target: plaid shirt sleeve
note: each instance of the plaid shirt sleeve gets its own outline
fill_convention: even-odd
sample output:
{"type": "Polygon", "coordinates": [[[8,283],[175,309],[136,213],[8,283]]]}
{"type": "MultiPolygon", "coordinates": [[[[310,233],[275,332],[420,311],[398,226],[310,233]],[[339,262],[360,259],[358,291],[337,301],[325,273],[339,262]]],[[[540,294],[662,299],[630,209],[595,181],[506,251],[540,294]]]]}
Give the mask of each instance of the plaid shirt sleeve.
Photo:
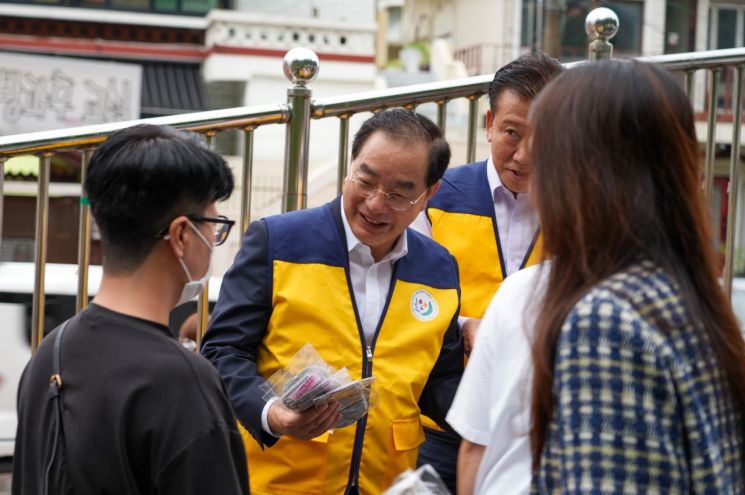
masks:
{"type": "Polygon", "coordinates": [[[592,291],[575,306],[565,322],[559,339],[555,364],[554,389],[556,396],[555,416],[549,429],[535,488],[541,493],[589,494],[644,493],[688,493],[686,455],[680,450],[682,432],[676,419],[676,406],[674,382],[671,378],[663,341],[630,306],[609,291],[592,291]]]}

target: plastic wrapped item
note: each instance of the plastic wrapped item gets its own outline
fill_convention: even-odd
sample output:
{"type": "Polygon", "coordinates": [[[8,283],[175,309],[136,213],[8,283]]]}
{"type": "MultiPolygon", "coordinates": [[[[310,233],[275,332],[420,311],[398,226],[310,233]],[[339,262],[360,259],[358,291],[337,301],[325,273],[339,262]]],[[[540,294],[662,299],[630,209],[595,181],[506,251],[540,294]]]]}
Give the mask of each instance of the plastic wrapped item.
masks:
{"type": "Polygon", "coordinates": [[[311,344],[306,344],[293,356],[286,367],[275,372],[260,388],[265,392],[262,399],[267,400],[278,396],[288,408],[295,410],[302,411],[311,407],[313,397],[322,394],[336,386],[330,383],[324,388],[320,388],[336,370],[326,363],[311,344]]]}
{"type": "Polygon", "coordinates": [[[366,415],[370,407],[375,404],[375,397],[372,393],[375,377],[371,377],[357,381],[352,381],[341,385],[313,399],[314,405],[319,405],[331,402],[340,402],[339,412],[341,416],[340,420],[335,424],[336,429],[352,424],[366,415]]]}
{"type": "Polygon", "coordinates": [[[405,471],[398,476],[390,487],[382,495],[451,495],[449,491],[433,467],[426,463],[415,471],[410,469],[405,471]]]}
{"type": "Polygon", "coordinates": [[[322,359],[312,345],[306,344],[289,362],[287,368],[278,370],[260,387],[264,393],[264,401],[278,396],[287,408],[301,412],[308,410],[312,407],[339,401],[341,417],[333,427],[340,428],[351,425],[364,416],[372,405],[376,405],[376,397],[373,391],[374,377],[353,381],[345,367],[337,371],[322,359]]]}
{"type": "Polygon", "coordinates": [[[323,394],[333,386],[329,381],[328,370],[318,366],[310,366],[288,381],[281,397],[283,402],[288,408],[302,412],[313,406],[313,399],[319,395],[323,394]]]}

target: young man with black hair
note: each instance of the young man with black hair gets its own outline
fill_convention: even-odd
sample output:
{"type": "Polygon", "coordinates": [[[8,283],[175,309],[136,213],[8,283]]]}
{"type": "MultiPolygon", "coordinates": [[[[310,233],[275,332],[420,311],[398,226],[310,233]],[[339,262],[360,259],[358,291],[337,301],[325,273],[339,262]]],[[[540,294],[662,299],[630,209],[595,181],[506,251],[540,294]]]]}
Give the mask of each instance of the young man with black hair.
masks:
{"type": "Polygon", "coordinates": [[[69,494],[115,493],[120,494],[233,494],[248,493],[247,471],[241,438],[219,376],[207,360],[182,348],[167,327],[170,310],[176,305],[195,296],[209,274],[212,249],[224,241],[233,222],[217,215],[216,201],[227,199],[233,188],[233,177],[223,158],[207,149],[195,136],[164,127],[142,125],[116,132],[91,157],[84,187],[101,234],[103,258],[103,276],[100,289],[88,308],[46,337],[24,371],[19,388],[18,419],[13,476],[13,493],[27,495],[40,493],[69,494]],[[50,393],[50,375],[59,374],[60,395],[55,400],[50,393]]]}
{"type": "Polygon", "coordinates": [[[226,274],[202,351],[222,374],[240,422],[254,438],[245,435],[253,491],[266,494],[281,493],[377,494],[383,492],[400,472],[415,465],[418,445],[424,440],[419,411],[423,411],[443,425],[463,368],[463,347],[457,320],[460,293],[455,260],[439,244],[407,228],[437,190],[451,154],[440,129],[428,119],[409,110],[397,109],[377,113],[363,124],[352,143],[352,163],[341,197],[321,207],[271,217],[251,223],[233,267],[226,274]],[[338,404],[326,405],[301,413],[285,408],[280,400],[264,400],[260,386],[278,370],[286,367],[291,357],[307,343],[312,344],[324,360],[337,369],[346,367],[353,379],[375,376],[378,402],[357,424],[328,433],[338,418],[338,404]]]}
{"type": "MultiPolygon", "coordinates": [[[[470,354],[480,322],[492,297],[507,276],[541,260],[543,253],[537,217],[531,208],[526,194],[532,166],[526,137],[529,107],[535,96],[564,69],[558,61],[542,53],[530,53],[516,59],[498,70],[489,86],[489,108],[486,113],[486,135],[490,145],[490,155],[487,160],[452,168],[444,176],[443,185],[412,227],[429,236],[447,248],[459,263],[462,298],[460,317],[466,352],[470,354]]],[[[457,435],[439,431],[430,423],[425,425],[427,440],[421,448],[419,463],[431,463],[454,492],[456,483],[456,461],[460,444],[459,468],[472,466],[468,457],[479,458],[484,444],[475,443],[470,429],[459,421],[452,426],[465,437],[462,446],[457,435]]],[[[456,422],[455,414],[447,418],[456,422]]]]}

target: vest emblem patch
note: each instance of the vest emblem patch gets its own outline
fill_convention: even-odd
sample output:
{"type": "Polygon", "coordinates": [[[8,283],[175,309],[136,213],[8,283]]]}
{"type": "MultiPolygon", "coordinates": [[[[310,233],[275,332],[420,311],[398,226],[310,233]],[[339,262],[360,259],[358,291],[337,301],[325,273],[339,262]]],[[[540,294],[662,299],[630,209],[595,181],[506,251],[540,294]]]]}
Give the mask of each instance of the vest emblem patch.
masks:
{"type": "Polygon", "coordinates": [[[421,321],[428,321],[434,319],[438,314],[438,306],[436,301],[430,293],[420,288],[413,293],[410,304],[412,314],[417,319],[421,321]]]}

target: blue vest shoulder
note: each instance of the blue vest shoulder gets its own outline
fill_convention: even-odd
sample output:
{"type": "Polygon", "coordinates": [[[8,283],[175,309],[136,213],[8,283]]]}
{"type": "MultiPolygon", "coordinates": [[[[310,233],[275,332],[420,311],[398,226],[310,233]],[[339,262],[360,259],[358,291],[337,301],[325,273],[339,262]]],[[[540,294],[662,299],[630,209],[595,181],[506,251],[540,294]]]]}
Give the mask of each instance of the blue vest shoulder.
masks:
{"type": "MultiPolygon", "coordinates": [[[[330,203],[320,207],[292,212],[274,216],[264,219],[267,227],[270,258],[295,263],[320,263],[333,266],[346,266],[348,262],[346,246],[330,203]]],[[[412,283],[420,283],[438,288],[459,288],[457,268],[453,259],[447,250],[439,244],[411,229],[407,229],[408,253],[398,262],[397,277],[412,283]]]]}
{"type": "Polygon", "coordinates": [[[408,282],[424,284],[436,288],[444,289],[449,288],[459,288],[457,268],[454,259],[447,250],[440,244],[412,229],[407,229],[408,254],[400,259],[397,268],[397,277],[408,282]]]}
{"type": "Polygon", "coordinates": [[[429,201],[428,207],[456,213],[467,213],[488,216],[493,216],[493,197],[489,190],[486,172],[487,161],[483,161],[455,167],[447,170],[441,182],[440,188],[433,198],[429,201]]]}
{"type": "Polygon", "coordinates": [[[320,207],[290,212],[265,218],[269,242],[269,258],[298,263],[320,263],[335,266],[345,266],[347,262],[346,248],[330,203],[320,207]]]}

